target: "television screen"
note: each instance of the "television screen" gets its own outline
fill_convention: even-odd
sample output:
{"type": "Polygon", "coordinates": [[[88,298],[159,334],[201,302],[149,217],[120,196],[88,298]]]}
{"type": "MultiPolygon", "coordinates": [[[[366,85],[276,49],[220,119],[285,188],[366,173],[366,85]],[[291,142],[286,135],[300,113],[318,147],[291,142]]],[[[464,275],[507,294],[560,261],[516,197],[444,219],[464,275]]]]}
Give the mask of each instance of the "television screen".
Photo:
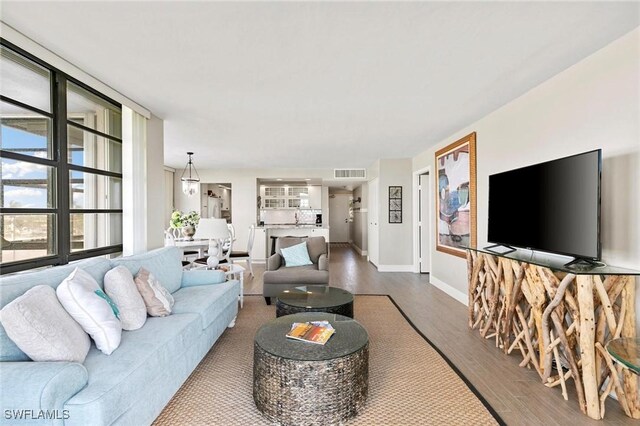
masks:
{"type": "Polygon", "coordinates": [[[600,193],[601,149],[489,176],[488,241],[493,243],[549,252],[593,260],[599,260],[601,255],[600,244],[600,193]]]}

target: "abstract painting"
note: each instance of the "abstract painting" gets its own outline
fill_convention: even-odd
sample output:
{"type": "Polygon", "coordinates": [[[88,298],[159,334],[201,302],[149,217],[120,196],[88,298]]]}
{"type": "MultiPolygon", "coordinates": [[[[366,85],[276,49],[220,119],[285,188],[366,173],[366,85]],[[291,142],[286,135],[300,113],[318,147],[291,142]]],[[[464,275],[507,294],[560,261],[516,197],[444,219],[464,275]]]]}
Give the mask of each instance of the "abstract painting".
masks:
{"type": "Polygon", "coordinates": [[[436,185],[436,230],[437,234],[436,243],[436,250],[461,257],[466,257],[465,248],[470,247],[475,247],[476,241],[476,133],[474,132],[439,150],[435,154],[435,158],[437,174],[436,185]]]}

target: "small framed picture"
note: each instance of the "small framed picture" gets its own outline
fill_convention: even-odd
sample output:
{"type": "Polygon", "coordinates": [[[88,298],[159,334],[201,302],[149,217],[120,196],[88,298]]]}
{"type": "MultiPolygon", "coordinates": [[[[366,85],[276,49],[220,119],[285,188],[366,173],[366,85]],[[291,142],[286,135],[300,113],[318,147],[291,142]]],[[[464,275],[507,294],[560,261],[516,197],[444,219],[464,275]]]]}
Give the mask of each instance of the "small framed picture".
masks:
{"type": "Polygon", "coordinates": [[[389,223],[402,223],[402,186],[389,186],[389,223]]]}

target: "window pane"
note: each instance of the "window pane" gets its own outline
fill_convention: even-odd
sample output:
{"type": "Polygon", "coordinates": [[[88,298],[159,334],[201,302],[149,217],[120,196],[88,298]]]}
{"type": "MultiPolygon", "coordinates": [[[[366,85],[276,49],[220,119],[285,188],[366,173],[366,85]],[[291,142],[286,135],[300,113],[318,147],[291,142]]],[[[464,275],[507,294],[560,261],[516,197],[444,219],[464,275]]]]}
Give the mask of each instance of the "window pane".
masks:
{"type": "Polygon", "coordinates": [[[67,116],[69,120],[75,122],[84,126],[118,138],[122,138],[121,123],[122,119],[121,112],[121,108],[114,105],[70,82],[67,82],[67,116]]]}
{"type": "Polygon", "coordinates": [[[51,102],[50,98],[51,94],[50,75],[49,71],[4,47],[0,47],[0,93],[5,96],[45,111],[51,113],[51,102]]]}
{"type": "Polygon", "coordinates": [[[56,208],[55,193],[56,170],[52,167],[46,166],[33,163],[2,158],[2,191],[0,191],[0,197],[2,197],[2,207],[7,208],[56,208]]]}
{"type": "Polygon", "coordinates": [[[51,132],[52,127],[50,118],[38,114],[5,102],[0,102],[0,148],[6,151],[17,152],[22,154],[51,159],[52,155],[51,132]]]}
{"type": "Polygon", "coordinates": [[[100,213],[98,214],[71,214],[70,218],[71,222],[71,251],[73,252],[113,245],[122,244],[122,213],[100,213]]]}
{"type": "Polygon", "coordinates": [[[2,235],[1,244],[1,263],[5,263],[41,257],[56,254],[55,226],[56,220],[55,214],[0,214],[0,227],[2,235]]]}
{"type": "Polygon", "coordinates": [[[70,190],[72,195],[70,198],[70,207],[73,209],[122,209],[122,179],[77,171],[70,171],[70,190]]]}
{"type": "Polygon", "coordinates": [[[73,126],[68,126],[68,144],[69,148],[68,161],[71,164],[88,167],[119,173],[122,171],[122,148],[120,143],[77,128],[73,126]]]}

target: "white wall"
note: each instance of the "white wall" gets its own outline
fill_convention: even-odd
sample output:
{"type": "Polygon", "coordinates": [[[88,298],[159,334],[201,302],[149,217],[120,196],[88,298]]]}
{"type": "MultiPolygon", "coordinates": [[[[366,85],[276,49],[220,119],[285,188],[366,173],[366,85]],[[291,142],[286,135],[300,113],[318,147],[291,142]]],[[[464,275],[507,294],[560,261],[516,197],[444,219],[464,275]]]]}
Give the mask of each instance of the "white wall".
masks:
{"type": "MultiPolygon", "coordinates": [[[[430,165],[435,171],[434,156],[435,151],[473,131],[477,131],[477,177],[478,247],[486,245],[487,217],[488,175],[495,173],[598,148],[603,149],[602,202],[602,234],[603,260],[611,265],[640,269],[640,261],[640,163],[640,29],[637,29],[475,123],[457,132],[413,159],[413,171],[430,165]]],[[[433,246],[432,283],[446,285],[452,294],[466,298],[467,290],[466,265],[464,259],[436,251],[433,246]]]]}
{"type": "Polygon", "coordinates": [[[147,121],[147,173],[146,177],[147,189],[146,216],[147,238],[146,250],[162,247],[164,243],[163,231],[167,228],[167,223],[162,215],[157,213],[165,211],[165,189],[164,168],[163,164],[164,160],[164,134],[163,121],[156,116],[152,115],[150,120],[147,121]]]}
{"type": "Polygon", "coordinates": [[[384,159],[379,161],[379,271],[413,271],[413,249],[412,240],[413,236],[412,177],[412,159],[384,159]],[[389,186],[402,186],[402,223],[389,223],[389,186]]]}

